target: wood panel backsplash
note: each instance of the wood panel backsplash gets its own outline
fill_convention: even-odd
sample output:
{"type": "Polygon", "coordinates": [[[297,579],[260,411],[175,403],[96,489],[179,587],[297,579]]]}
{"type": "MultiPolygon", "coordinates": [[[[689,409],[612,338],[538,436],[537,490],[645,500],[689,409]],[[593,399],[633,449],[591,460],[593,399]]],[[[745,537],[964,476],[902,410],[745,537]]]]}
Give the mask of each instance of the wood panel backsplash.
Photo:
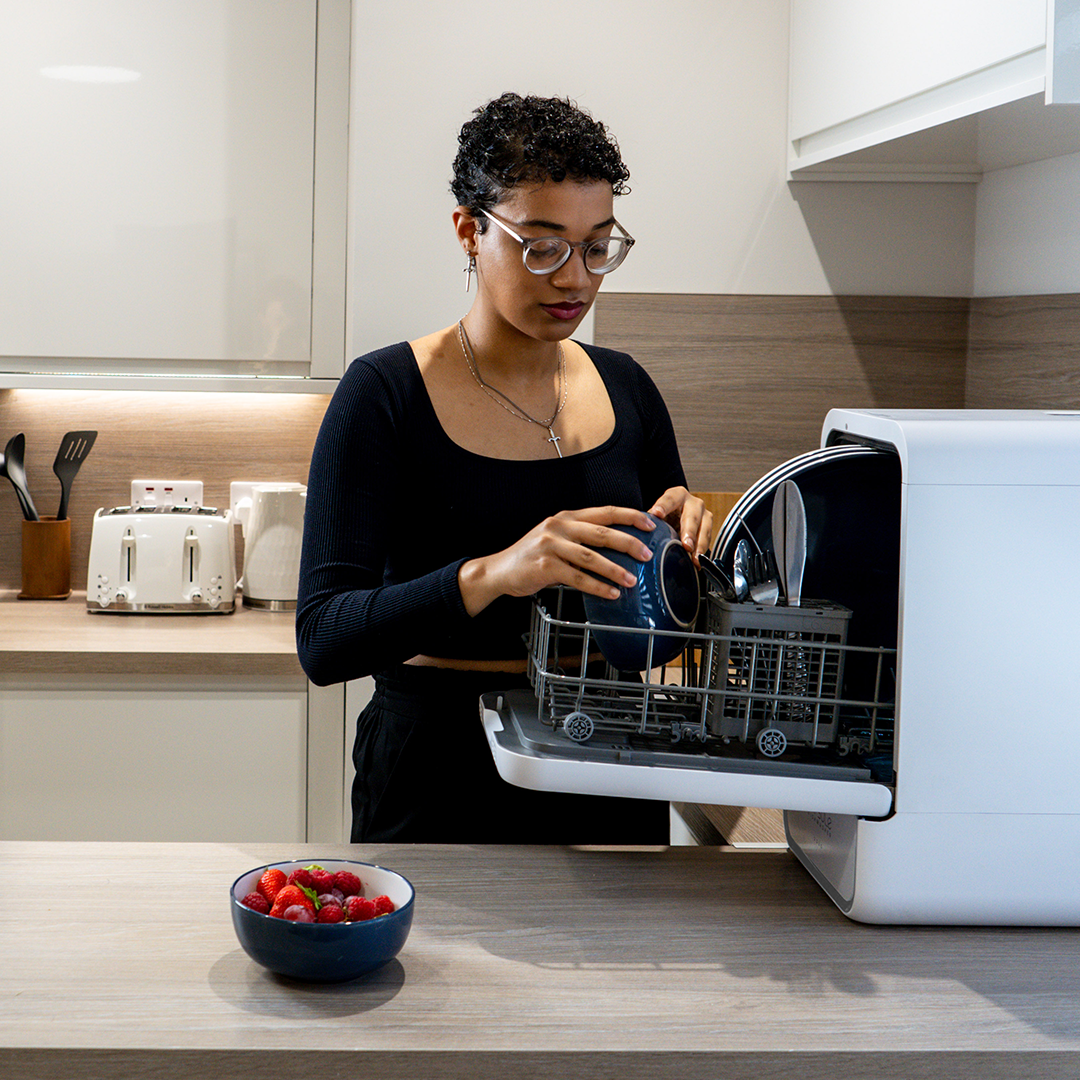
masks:
{"type": "MultiPolygon", "coordinates": [[[[596,343],[632,353],[653,376],[671,409],[691,488],[705,491],[741,491],[785,459],[818,447],[823,416],[832,407],[903,408],[1080,408],[1080,296],[966,298],[621,294],[600,294],[596,309],[596,343]]],[[[92,515],[99,506],[127,505],[131,479],[202,479],[208,505],[228,505],[230,480],[305,481],[311,452],[328,398],[320,395],[0,390],[0,446],[18,431],[26,432],[28,482],[42,514],[54,509],[60,491],[51,464],[65,430],[98,429],[98,441],[76,479],[71,499],[73,587],[85,588],[92,515]]],[[[13,488],[0,480],[0,589],[18,589],[21,575],[21,517],[13,488]]]]}
{"type": "Polygon", "coordinates": [[[1009,297],[977,298],[971,301],[966,405],[970,408],[1041,409],[1080,409],[1080,296],[1069,294],[1009,297]]]}
{"type": "Polygon", "coordinates": [[[672,415],[691,489],[741,491],[784,460],[819,447],[822,422],[829,408],[960,408],[964,407],[968,301],[958,298],[619,294],[600,294],[596,307],[596,342],[632,353],[649,372],[663,394],[672,415]]]}
{"type": "MultiPolygon", "coordinates": [[[[312,447],[329,398],[325,395],[260,393],[192,393],[43,390],[1,390],[0,395],[0,446],[19,431],[25,432],[28,484],[40,514],[55,513],[61,489],[51,467],[65,431],[91,429],[100,433],[74,482],[68,510],[72,521],[72,588],[85,590],[92,518],[97,508],[130,504],[130,482],[135,479],[203,480],[205,505],[228,507],[230,481],[306,482],[312,447]]],[[[21,582],[21,516],[13,487],[0,479],[0,589],[18,589],[21,582]]]]}

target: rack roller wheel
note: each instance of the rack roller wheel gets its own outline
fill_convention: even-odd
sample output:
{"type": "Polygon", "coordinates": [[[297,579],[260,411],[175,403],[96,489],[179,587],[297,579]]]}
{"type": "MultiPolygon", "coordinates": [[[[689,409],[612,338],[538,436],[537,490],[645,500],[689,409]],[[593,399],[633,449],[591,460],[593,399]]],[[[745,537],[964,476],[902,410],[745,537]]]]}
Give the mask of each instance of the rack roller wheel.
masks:
{"type": "Polygon", "coordinates": [[[756,740],[757,749],[765,756],[771,758],[781,757],[787,748],[787,739],[783,732],[776,728],[766,728],[757,733],[756,740]]]}
{"type": "Polygon", "coordinates": [[[593,736],[595,728],[593,721],[585,712],[576,711],[569,714],[564,718],[563,725],[564,733],[572,740],[578,742],[586,742],[593,736]]]}

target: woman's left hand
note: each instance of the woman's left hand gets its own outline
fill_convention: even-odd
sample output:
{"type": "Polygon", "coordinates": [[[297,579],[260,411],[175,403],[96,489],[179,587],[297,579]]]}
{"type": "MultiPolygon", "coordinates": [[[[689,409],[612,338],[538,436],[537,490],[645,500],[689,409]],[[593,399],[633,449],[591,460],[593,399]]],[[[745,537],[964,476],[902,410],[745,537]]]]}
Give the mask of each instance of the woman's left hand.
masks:
{"type": "Polygon", "coordinates": [[[713,516],[701,499],[693,495],[684,487],[673,487],[664,492],[648,512],[653,515],[666,521],[676,532],[685,548],[692,555],[694,563],[698,566],[698,556],[709,549],[712,534],[713,516]]]}

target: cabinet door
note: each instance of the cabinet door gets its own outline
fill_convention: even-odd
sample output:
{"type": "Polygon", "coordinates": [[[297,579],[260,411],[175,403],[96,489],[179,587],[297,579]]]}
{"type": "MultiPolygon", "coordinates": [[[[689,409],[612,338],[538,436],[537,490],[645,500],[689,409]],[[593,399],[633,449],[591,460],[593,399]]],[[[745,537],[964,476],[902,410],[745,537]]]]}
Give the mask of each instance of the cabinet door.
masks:
{"type": "Polygon", "coordinates": [[[343,349],[345,124],[328,128],[315,111],[348,113],[348,0],[184,0],[37,0],[34,4],[4,3],[4,33],[0,37],[0,98],[5,101],[0,140],[6,167],[0,174],[0,203],[4,208],[5,289],[0,294],[0,358],[7,371],[145,374],[340,375],[341,357],[328,361],[327,351],[343,349]],[[327,160],[341,166],[330,201],[340,209],[336,242],[326,247],[327,160]],[[330,53],[344,51],[344,64],[320,64],[318,28],[330,53]],[[327,316],[338,328],[327,334],[327,316]]]}
{"type": "Polygon", "coordinates": [[[86,682],[73,689],[9,688],[0,691],[0,838],[22,840],[301,842],[305,841],[307,704],[306,688],[273,690],[153,688],[149,685],[130,689],[94,688],[86,682]]]}
{"type": "Polygon", "coordinates": [[[792,148],[791,168],[805,167],[1042,92],[1046,79],[1047,0],[908,0],[904,3],[867,3],[863,0],[791,0],[791,28],[789,136],[792,148]]]}

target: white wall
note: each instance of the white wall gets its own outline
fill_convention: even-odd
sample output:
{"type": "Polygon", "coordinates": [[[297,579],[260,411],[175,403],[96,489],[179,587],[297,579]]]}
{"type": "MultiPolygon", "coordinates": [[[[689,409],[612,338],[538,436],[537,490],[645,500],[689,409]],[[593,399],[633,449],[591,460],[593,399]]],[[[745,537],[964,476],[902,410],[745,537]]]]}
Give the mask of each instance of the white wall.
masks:
{"type": "Polygon", "coordinates": [[[541,6],[477,0],[400,0],[392,5],[357,5],[354,47],[350,223],[350,346],[352,354],[446,326],[466,311],[462,254],[451,231],[448,183],[458,130],[474,107],[506,90],[571,97],[612,128],[630,168],[632,193],[619,200],[616,213],[640,243],[604,288],[628,292],[823,294],[834,292],[967,295],[971,285],[974,195],[967,185],[787,184],[786,175],[788,0],[550,0],[541,6]]]}
{"type": "Polygon", "coordinates": [[[1077,208],[1077,196],[1080,191],[1080,154],[989,172],[978,185],[973,288],[974,296],[1023,295],[1080,292],[1080,213],[1077,208]]]}

